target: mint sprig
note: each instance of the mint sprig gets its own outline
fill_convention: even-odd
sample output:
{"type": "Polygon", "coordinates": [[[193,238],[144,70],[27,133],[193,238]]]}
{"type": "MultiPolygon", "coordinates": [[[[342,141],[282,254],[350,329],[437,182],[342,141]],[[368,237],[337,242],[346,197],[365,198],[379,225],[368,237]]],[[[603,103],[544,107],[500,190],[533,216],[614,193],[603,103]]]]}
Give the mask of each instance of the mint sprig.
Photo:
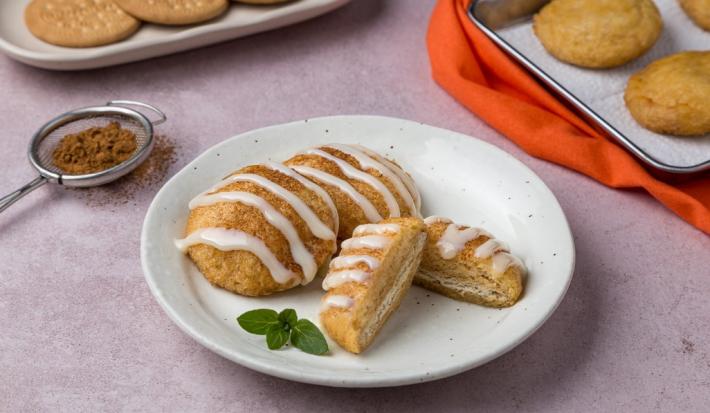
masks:
{"type": "Polygon", "coordinates": [[[284,346],[288,342],[290,333],[288,325],[286,328],[280,326],[275,326],[270,328],[266,334],[266,339],[268,348],[272,350],[278,349],[284,346]]]}
{"type": "Polygon", "coordinates": [[[293,328],[291,332],[291,343],[296,347],[308,353],[318,355],[326,353],[328,349],[327,343],[320,330],[310,321],[306,319],[300,319],[293,328]]]}
{"type": "Polygon", "coordinates": [[[286,309],[278,313],[271,309],[256,309],[244,313],[237,318],[238,324],[249,333],[260,335],[265,335],[268,348],[274,350],[283,347],[289,340],[293,346],[309,354],[321,355],[327,353],[329,349],[325,338],[317,326],[307,319],[298,319],[295,309],[286,309]]]}
{"type": "Polygon", "coordinates": [[[280,322],[278,320],[278,315],[275,310],[267,309],[259,309],[246,312],[239,316],[237,320],[240,326],[245,330],[253,334],[262,335],[266,335],[269,329],[275,326],[280,326],[280,322]]]}

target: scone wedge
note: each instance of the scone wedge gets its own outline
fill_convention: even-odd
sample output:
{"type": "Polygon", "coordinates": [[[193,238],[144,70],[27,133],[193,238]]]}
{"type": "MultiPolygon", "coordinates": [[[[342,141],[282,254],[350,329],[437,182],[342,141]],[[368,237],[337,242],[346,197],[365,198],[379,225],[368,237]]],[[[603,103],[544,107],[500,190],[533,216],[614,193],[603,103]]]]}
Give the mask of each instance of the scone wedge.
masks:
{"type": "Polygon", "coordinates": [[[427,227],[428,236],[420,268],[415,276],[414,283],[432,291],[460,300],[490,307],[507,307],[515,304],[523,290],[523,280],[526,273],[525,266],[518,258],[510,254],[507,246],[482,229],[458,225],[445,218],[437,217],[430,217],[425,220],[427,227]]]}
{"type": "Polygon", "coordinates": [[[353,231],[353,237],[343,242],[340,255],[331,262],[329,272],[323,282],[323,287],[327,292],[322,299],[321,323],[328,335],[344,349],[353,353],[361,353],[370,345],[386,321],[398,307],[401,300],[411,286],[413,277],[420,263],[426,239],[426,227],[420,218],[389,218],[377,224],[367,224],[359,226],[353,231]]]}

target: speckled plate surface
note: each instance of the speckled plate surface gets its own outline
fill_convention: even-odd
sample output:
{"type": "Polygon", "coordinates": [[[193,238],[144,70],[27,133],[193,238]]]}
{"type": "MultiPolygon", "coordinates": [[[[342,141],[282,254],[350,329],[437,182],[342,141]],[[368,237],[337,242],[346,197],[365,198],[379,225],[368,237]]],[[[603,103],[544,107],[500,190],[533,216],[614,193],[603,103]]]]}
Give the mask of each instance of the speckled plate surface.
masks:
{"type": "Polygon", "coordinates": [[[184,331],[201,344],[226,358],[263,373],[301,382],[344,387],[370,387],[404,385],[446,377],[480,365],[510,350],[528,337],[549,317],[564,296],[572,276],[574,264],[574,244],[565,216],[553,194],[532,171],[508,154],[482,141],[454,132],[400,119],[368,116],[335,116],[301,121],[250,131],[231,138],[205,152],[173,177],[157,194],[148,211],[142,231],[141,258],[146,279],[154,296],[173,321],[184,331]],[[483,227],[509,243],[513,252],[523,258],[529,269],[526,290],[521,300],[512,308],[497,310],[452,300],[414,286],[369,349],[359,356],[347,353],[331,341],[329,356],[312,356],[291,347],[269,352],[262,336],[249,335],[236,324],[235,318],[244,311],[266,307],[277,309],[295,308],[300,316],[317,322],[321,292],[319,279],[307,286],[264,298],[242,297],[211,286],[190,261],[174,247],[173,239],[181,237],[188,213],[187,204],[190,199],[232,171],[248,164],[269,160],[282,161],[300,149],[330,142],[360,143],[397,160],[415,179],[422,194],[424,214],[449,216],[458,222],[483,227]]]}

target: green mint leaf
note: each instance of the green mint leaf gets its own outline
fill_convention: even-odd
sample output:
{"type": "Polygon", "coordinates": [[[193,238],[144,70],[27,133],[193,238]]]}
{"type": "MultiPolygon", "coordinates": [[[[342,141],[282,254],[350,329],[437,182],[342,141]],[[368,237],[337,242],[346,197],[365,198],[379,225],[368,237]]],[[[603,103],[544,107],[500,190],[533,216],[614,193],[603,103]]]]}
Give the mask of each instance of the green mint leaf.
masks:
{"type": "Polygon", "coordinates": [[[282,323],[279,321],[277,312],[270,309],[256,309],[244,313],[237,318],[237,322],[243,329],[252,334],[265,335],[273,326],[280,327],[282,323]]]}
{"type": "Polygon", "coordinates": [[[323,335],[316,325],[306,319],[300,319],[292,329],[291,334],[291,343],[296,347],[307,353],[311,354],[320,355],[328,352],[328,345],[323,335]]]}
{"type": "Polygon", "coordinates": [[[297,322],[297,315],[295,310],[293,309],[285,309],[279,313],[278,318],[282,323],[288,324],[290,328],[294,328],[296,326],[297,322]]]}
{"type": "Polygon", "coordinates": [[[268,348],[272,350],[279,349],[283,346],[288,342],[290,333],[290,329],[286,323],[282,326],[272,326],[266,334],[266,339],[268,348]]]}

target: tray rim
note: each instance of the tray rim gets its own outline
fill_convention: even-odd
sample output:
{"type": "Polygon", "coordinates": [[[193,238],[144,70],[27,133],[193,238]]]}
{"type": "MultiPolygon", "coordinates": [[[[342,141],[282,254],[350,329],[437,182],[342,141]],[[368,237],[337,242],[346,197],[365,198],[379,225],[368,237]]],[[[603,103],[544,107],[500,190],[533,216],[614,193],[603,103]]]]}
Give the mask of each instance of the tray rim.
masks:
{"type": "Polygon", "coordinates": [[[657,159],[646,152],[583,102],[523,54],[497,34],[495,30],[489,27],[476,16],[476,6],[481,0],[471,0],[467,9],[467,14],[470,20],[489,38],[505,52],[519,63],[546,85],[551,88],[583,114],[591,122],[598,126],[624,148],[650,167],[658,171],[678,175],[696,174],[710,169],[710,159],[693,165],[685,166],[679,166],[671,165],[657,159]]]}
{"type": "Polygon", "coordinates": [[[163,35],[159,37],[142,39],[131,43],[130,39],[102,46],[82,49],[82,54],[62,55],[61,51],[41,51],[29,49],[8,40],[0,34],[0,52],[12,59],[31,66],[49,70],[64,71],[73,71],[109,67],[144,60],[208,46],[305,21],[333,11],[348,4],[351,0],[312,0],[314,4],[304,8],[298,8],[289,13],[282,14],[266,19],[259,19],[243,24],[235,24],[231,22],[207,22],[203,24],[184,26],[183,30],[163,35]]]}

